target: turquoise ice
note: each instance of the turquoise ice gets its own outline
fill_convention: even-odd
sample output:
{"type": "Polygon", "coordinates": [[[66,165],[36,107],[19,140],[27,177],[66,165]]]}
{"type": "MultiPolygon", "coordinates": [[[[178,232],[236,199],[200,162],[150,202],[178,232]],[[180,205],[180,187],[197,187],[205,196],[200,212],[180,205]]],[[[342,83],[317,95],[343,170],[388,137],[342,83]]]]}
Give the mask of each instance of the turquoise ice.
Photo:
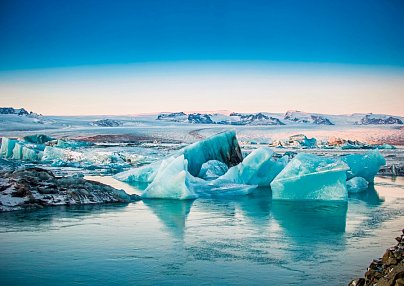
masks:
{"type": "Polygon", "coordinates": [[[210,180],[215,179],[225,174],[228,170],[228,169],[227,165],[220,161],[216,160],[209,160],[203,164],[200,171],[198,175],[198,177],[206,180],[210,180]]]}
{"type": "Polygon", "coordinates": [[[187,199],[194,199],[198,197],[189,187],[189,183],[187,178],[188,174],[187,168],[188,166],[188,161],[184,158],[184,154],[174,159],[171,159],[163,163],[163,167],[159,169],[153,181],[144,191],[141,196],[143,198],[153,198],[176,199],[182,200],[187,199]]]}
{"type": "Polygon", "coordinates": [[[218,181],[223,181],[241,184],[253,185],[262,186],[269,186],[272,181],[281,171],[287,163],[287,157],[284,157],[279,160],[275,160],[273,157],[274,153],[270,148],[266,147],[262,147],[251,152],[240,164],[229,169],[228,172],[219,178],[218,181]]]}
{"type": "Polygon", "coordinates": [[[336,201],[347,201],[346,174],[348,167],[344,162],[330,158],[322,157],[310,154],[300,153],[286,165],[286,166],[272,182],[270,185],[272,190],[272,196],[274,200],[313,200],[336,201]]]}
{"type": "Polygon", "coordinates": [[[347,178],[350,179],[354,177],[362,177],[370,183],[373,183],[375,175],[377,174],[381,166],[385,165],[386,163],[385,159],[378,150],[374,150],[361,154],[354,154],[345,156],[340,159],[345,162],[349,166],[349,170],[347,172],[347,178]]]}
{"type": "Polygon", "coordinates": [[[363,178],[361,177],[355,177],[347,181],[346,186],[347,184],[347,189],[349,193],[357,193],[362,192],[367,190],[368,188],[369,183],[363,178]]]}

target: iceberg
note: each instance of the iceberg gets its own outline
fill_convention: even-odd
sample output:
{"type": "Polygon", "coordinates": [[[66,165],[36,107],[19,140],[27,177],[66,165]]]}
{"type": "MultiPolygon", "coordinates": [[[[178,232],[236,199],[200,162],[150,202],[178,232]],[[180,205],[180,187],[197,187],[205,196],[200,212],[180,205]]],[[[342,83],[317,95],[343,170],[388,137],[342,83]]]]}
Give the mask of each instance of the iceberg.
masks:
{"type": "Polygon", "coordinates": [[[228,169],[227,165],[220,161],[216,160],[209,160],[203,164],[200,171],[198,175],[198,177],[203,179],[206,180],[210,180],[215,179],[225,174],[228,170],[228,169]]]}
{"type": "Polygon", "coordinates": [[[361,177],[354,177],[346,182],[348,193],[358,193],[364,191],[368,189],[368,181],[361,177]]]}
{"type": "Polygon", "coordinates": [[[153,198],[176,199],[182,200],[189,199],[194,199],[198,197],[189,187],[189,183],[187,177],[187,169],[188,163],[183,154],[174,159],[169,161],[165,166],[159,169],[153,181],[144,191],[141,195],[142,198],[153,198]]]}
{"type": "Polygon", "coordinates": [[[179,155],[183,154],[185,159],[188,161],[188,170],[191,175],[198,176],[201,168],[204,163],[210,160],[217,160],[223,162],[229,167],[239,164],[243,159],[240,147],[236,137],[235,131],[227,131],[213,136],[201,141],[192,144],[179,151],[179,155]]]}
{"type": "Polygon", "coordinates": [[[39,146],[33,145],[25,144],[22,142],[17,142],[14,147],[13,152],[12,159],[30,161],[39,161],[42,159],[43,153],[41,150],[42,149],[40,145],[39,146]]]}
{"type": "Polygon", "coordinates": [[[151,183],[154,179],[159,171],[165,168],[167,163],[168,164],[177,157],[184,156],[188,163],[188,171],[192,176],[197,177],[201,170],[203,164],[211,160],[216,160],[222,162],[229,167],[236,165],[242,161],[243,157],[234,131],[228,131],[213,136],[190,145],[180,150],[171,157],[165,159],[148,165],[126,171],[115,175],[115,179],[129,183],[151,183]]]}
{"type": "Polygon", "coordinates": [[[272,190],[272,195],[274,200],[313,200],[336,201],[347,201],[346,172],[349,168],[344,162],[330,158],[322,157],[310,154],[300,153],[286,165],[286,167],[275,178],[270,185],[272,190]]]}
{"type": "Polygon", "coordinates": [[[229,169],[227,173],[217,179],[220,181],[231,182],[233,183],[250,185],[265,186],[269,186],[272,181],[281,171],[285,166],[288,160],[286,156],[277,161],[273,157],[274,152],[270,148],[266,147],[262,147],[255,150],[246,157],[240,164],[229,169]]]}
{"type": "Polygon", "coordinates": [[[11,139],[6,137],[2,137],[2,142],[0,151],[1,155],[5,157],[6,158],[11,158],[13,155],[13,150],[18,140],[14,139],[11,139]]]}
{"type": "Polygon", "coordinates": [[[386,163],[385,159],[378,150],[373,150],[363,154],[354,154],[345,156],[340,159],[349,166],[349,170],[347,172],[347,178],[350,179],[354,177],[360,177],[364,178],[367,182],[372,183],[374,182],[374,177],[378,172],[381,166],[385,165],[386,163]]]}
{"type": "Polygon", "coordinates": [[[176,158],[172,156],[160,161],[159,161],[137,168],[130,169],[130,170],[119,173],[114,176],[115,179],[131,184],[132,183],[150,183],[153,181],[160,169],[163,169],[176,158]]]}

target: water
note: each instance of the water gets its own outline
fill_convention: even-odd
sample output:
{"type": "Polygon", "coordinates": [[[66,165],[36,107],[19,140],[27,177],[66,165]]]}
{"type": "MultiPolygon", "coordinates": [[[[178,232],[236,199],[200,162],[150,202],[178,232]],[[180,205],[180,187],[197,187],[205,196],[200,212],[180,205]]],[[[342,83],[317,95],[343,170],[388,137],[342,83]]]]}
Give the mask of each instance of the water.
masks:
{"type": "Polygon", "coordinates": [[[249,196],[230,199],[198,199],[192,202],[185,201],[150,200],[128,204],[118,205],[46,208],[38,211],[0,214],[0,285],[213,285],[346,285],[352,278],[363,275],[370,260],[383,254],[384,250],[394,244],[394,237],[400,234],[404,224],[404,178],[380,178],[376,178],[376,188],[350,198],[348,204],[307,203],[284,203],[272,201],[270,191],[261,190],[249,196]]]}

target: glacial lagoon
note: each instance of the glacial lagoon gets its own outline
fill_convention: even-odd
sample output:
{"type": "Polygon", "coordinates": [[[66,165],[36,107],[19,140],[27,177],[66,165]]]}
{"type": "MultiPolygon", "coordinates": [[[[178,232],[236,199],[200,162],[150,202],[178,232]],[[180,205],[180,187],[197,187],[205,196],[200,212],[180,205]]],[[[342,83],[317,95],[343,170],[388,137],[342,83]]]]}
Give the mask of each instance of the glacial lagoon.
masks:
{"type": "MultiPolygon", "coordinates": [[[[159,200],[146,200],[128,204],[66,207],[49,207],[33,212],[21,212],[3,213],[0,217],[0,281],[2,285],[209,285],[345,285],[354,277],[362,276],[368,264],[394,242],[393,238],[401,233],[404,222],[404,177],[376,177],[374,186],[365,192],[350,195],[348,203],[312,202],[290,202],[272,201],[270,189],[262,188],[247,196],[227,198],[199,198],[193,201],[159,200]]],[[[140,190],[108,177],[97,177],[102,181],[106,180],[127,192],[138,193],[140,190]]]]}

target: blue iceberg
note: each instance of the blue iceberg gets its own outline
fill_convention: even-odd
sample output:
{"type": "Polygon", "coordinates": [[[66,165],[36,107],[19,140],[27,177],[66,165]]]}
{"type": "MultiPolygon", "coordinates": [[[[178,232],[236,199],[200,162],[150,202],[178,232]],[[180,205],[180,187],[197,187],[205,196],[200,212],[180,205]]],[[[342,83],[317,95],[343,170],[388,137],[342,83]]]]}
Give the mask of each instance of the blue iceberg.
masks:
{"type": "Polygon", "coordinates": [[[164,169],[169,162],[180,156],[184,156],[188,163],[188,171],[192,176],[197,177],[201,170],[203,164],[211,160],[216,160],[222,162],[229,167],[236,165],[242,161],[242,157],[241,150],[234,131],[230,131],[218,134],[190,145],[180,150],[171,157],[148,165],[126,171],[115,175],[115,179],[129,183],[151,183],[154,179],[160,169],[164,169]]]}
{"type": "Polygon", "coordinates": [[[2,142],[0,151],[1,155],[5,157],[6,158],[11,158],[13,155],[13,150],[18,140],[14,139],[11,139],[6,137],[2,137],[2,142]]]}
{"type": "Polygon", "coordinates": [[[349,166],[349,170],[347,172],[347,178],[350,179],[354,177],[360,177],[364,178],[367,182],[372,183],[374,182],[374,177],[378,172],[381,166],[385,165],[386,163],[385,159],[378,150],[373,150],[363,154],[354,154],[345,156],[340,159],[349,166]]]}
{"type": "Polygon", "coordinates": [[[191,175],[198,176],[201,168],[204,163],[210,160],[217,160],[223,162],[229,167],[239,164],[243,159],[240,147],[237,140],[236,135],[234,131],[226,131],[190,145],[179,151],[179,155],[183,154],[185,159],[188,160],[188,170],[191,175]]]}
{"type": "Polygon", "coordinates": [[[42,145],[26,144],[22,142],[17,142],[14,147],[13,152],[12,159],[30,161],[40,161],[42,158],[43,154],[42,149],[43,151],[42,145]]]}
{"type": "Polygon", "coordinates": [[[159,169],[153,181],[144,191],[141,196],[143,198],[153,198],[176,199],[182,200],[189,199],[194,199],[198,197],[189,187],[189,182],[187,178],[188,174],[187,169],[188,165],[188,161],[181,155],[174,159],[167,162],[164,167],[160,168],[159,169]]]}
{"type": "Polygon", "coordinates": [[[218,181],[232,182],[233,183],[250,185],[265,186],[269,186],[272,181],[281,171],[286,165],[288,160],[286,156],[278,160],[273,159],[274,152],[270,148],[266,147],[262,147],[255,150],[248,155],[240,164],[229,169],[228,172],[219,178],[218,181]]]}
{"type": "Polygon", "coordinates": [[[272,196],[274,200],[293,200],[297,201],[302,200],[344,201],[347,201],[346,172],[349,168],[344,162],[330,158],[322,157],[310,154],[300,153],[293,159],[286,166],[272,182],[270,185],[272,190],[272,196]]]}

